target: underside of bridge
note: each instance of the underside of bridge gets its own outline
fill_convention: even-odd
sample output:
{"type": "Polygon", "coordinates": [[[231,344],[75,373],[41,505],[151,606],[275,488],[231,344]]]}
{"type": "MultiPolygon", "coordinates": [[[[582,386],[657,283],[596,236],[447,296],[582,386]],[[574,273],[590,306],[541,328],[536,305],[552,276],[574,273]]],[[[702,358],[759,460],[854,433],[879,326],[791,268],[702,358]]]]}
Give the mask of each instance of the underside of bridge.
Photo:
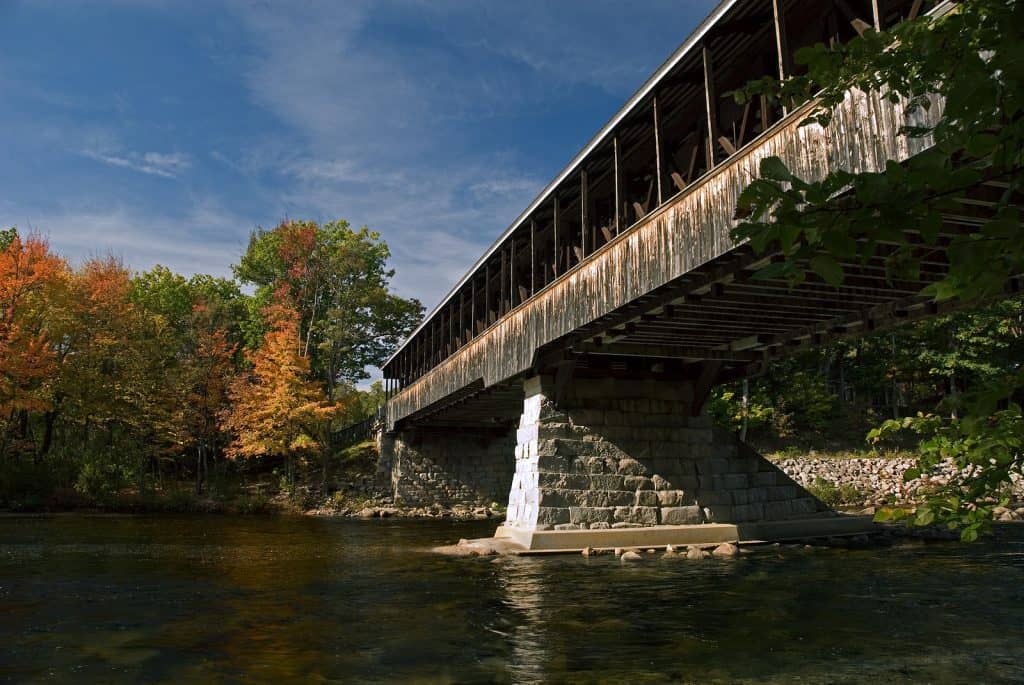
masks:
{"type": "MultiPolygon", "coordinates": [[[[789,110],[727,106],[714,94],[774,68],[782,76],[792,67],[786,32],[805,42],[820,29],[837,41],[869,24],[853,15],[867,10],[878,27],[923,11],[921,2],[810,3],[793,0],[726,0],[492,248],[383,367],[391,394],[382,466],[400,503],[508,503],[508,529],[606,528],[788,519],[816,514],[824,507],[748,447],[710,425],[703,406],[714,385],[760,374],[771,360],[838,338],[856,336],[950,310],[956,303],[938,304],[921,295],[922,289],[946,276],[950,243],[979,227],[1005,186],[984,184],[947,213],[938,237],[901,233],[915,248],[919,268],[899,277],[890,266],[897,242],[877,243],[871,258],[843,263],[844,281],[837,287],[810,273],[799,284],[764,276],[762,269],[781,255],[757,253],[732,239],[737,199],[766,156],[779,156],[800,178],[819,179],[832,171],[872,172],[925,151],[932,141],[900,134],[903,124],[930,125],[941,117],[942,101],[910,117],[903,103],[875,94],[852,92],[834,112],[830,128],[800,125],[813,103],[789,110]],[[800,15],[824,24],[802,25],[800,15]]],[[[1021,280],[1008,282],[1007,292],[1020,292],[1021,280]]],[[[937,13],[949,4],[929,3],[937,13]]]]}

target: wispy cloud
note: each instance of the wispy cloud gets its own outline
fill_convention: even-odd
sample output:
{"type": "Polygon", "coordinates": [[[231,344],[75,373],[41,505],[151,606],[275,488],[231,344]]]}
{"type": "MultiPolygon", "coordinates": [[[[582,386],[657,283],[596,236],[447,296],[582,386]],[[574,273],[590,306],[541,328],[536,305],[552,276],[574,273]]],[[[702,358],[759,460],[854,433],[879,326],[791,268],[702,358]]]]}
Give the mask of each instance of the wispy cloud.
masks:
{"type": "Polygon", "coordinates": [[[249,229],[256,224],[252,218],[239,215],[222,207],[216,200],[205,198],[195,200],[180,213],[165,213],[123,203],[106,208],[80,205],[46,212],[0,207],[0,225],[14,225],[37,232],[47,237],[54,249],[77,263],[96,256],[115,255],[136,271],[147,270],[156,264],[162,264],[183,274],[206,273],[230,277],[230,265],[237,262],[245,247],[249,229]]]}
{"type": "Polygon", "coordinates": [[[113,166],[125,168],[142,173],[167,178],[176,178],[191,167],[191,159],[189,155],[182,153],[165,153],[153,152],[120,154],[90,149],[85,149],[81,154],[91,159],[113,166]]]}
{"type": "MultiPolygon", "coordinates": [[[[522,169],[512,156],[497,149],[468,149],[460,139],[466,128],[493,114],[500,95],[489,92],[494,85],[465,69],[444,36],[434,36],[438,44],[408,46],[376,41],[362,30],[395,7],[357,3],[281,8],[263,5],[237,5],[237,13],[258,49],[245,76],[254,102],[279,117],[298,138],[290,150],[267,145],[237,161],[219,155],[233,169],[255,175],[277,175],[282,214],[327,219],[342,217],[381,231],[391,247],[396,270],[395,289],[432,307],[543,185],[542,179],[522,169]]],[[[513,106],[511,93],[505,92],[504,106],[513,106]]],[[[397,3],[422,12],[414,3],[397,3]]]]}

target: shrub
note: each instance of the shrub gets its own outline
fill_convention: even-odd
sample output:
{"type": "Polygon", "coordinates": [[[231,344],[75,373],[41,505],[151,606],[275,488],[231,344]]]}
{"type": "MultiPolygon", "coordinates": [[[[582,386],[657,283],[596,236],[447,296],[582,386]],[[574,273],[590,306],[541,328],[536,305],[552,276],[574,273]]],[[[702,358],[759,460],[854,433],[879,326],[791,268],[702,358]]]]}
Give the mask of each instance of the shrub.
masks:
{"type": "Polygon", "coordinates": [[[126,484],[125,474],[120,465],[93,460],[84,463],[75,481],[75,490],[81,494],[99,503],[106,503],[126,484]]]}
{"type": "Polygon", "coordinates": [[[814,483],[807,487],[807,491],[828,506],[833,507],[845,504],[850,504],[855,503],[863,499],[863,494],[853,486],[848,484],[839,486],[819,476],[815,479],[814,483]]]}
{"type": "Polygon", "coordinates": [[[163,503],[163,509],[168,512],[173,513],[191,513],[197,511],[196,500],[196,496],[191,491],[182,489],[170,491],[163,503]]]}
{"type": "MultiPolygon", "coordinates": [[[[714,390],[708,404],[708,410],[717,425],[727,430],[737,432],[741,429],[744,415],[744,411],[740,394],[731,389],[719,387],[714,390]]],[[[748,431],[755,432],[769,424],[773,414],[773,408],[767,404],[760,392],[751,393],[746,410],[746,414],[748,431]]]]}

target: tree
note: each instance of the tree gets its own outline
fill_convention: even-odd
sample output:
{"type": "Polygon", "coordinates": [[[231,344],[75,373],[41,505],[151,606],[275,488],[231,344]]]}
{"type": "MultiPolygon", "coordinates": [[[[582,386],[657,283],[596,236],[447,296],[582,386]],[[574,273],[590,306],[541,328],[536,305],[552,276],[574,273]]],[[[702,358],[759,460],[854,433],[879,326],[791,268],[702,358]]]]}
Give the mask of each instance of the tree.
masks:
{"type": "Polygon", "coordinates": [[[31,236],[23,241],[14,229],[0,233],[0,344],[0,454],[1,459],[6,451],[10,424],[16,415],[22,415],[27,422],[28,411],[45,411],[50,405],[47,383],[55,373],[56,365],[51,345],[51,334],[46,316],[48,295],[66,275],[66,265],[61,259],[50,253],[48,244],[40,238],[31,236]]]}
{"type": "Polygon", "coordinates": [[[318,448],[329,430],[331,420],[338,409],[325,395],[320,385],[310,379],[309,359],[302,355],[298,312],[284,305],[271,305],[264,313],[270,327],[260,348],[245,355],[253,368],[235,379],[227,391],[232,404],[222,415],[222,428],[235,437],[225,452],[230,457],[274,456],[284,458],[289,481],[294,478],[294,455],[300,451],[318,448]]]}
{"type": "Polygon", "coordinates": [[[389,291],[389,282],[394,272],[385,267],[391,252],[378,234],[366,228],[352,230],[346,221],[338,221],[320,225],[314,222],[286,221],[270,231],[258,230],[251,235],[248,249],[235,270],[236,277],[257,287],[254,302],[266,306],[276,293],[289,298],[300,313],[299,330],[302,343],[301,353],[309,358],[314,373],[322,379],[327,393],[333,396],[337,384],[358,381],[368,377],[364,368],[381,364],[387,353],[417,324],[423,309],[417,300],[398,297],[389,291]]]}
{"type": "Polygon", "coordinates": [[[68,288],[51,308],[60,343],[56,350],[60,370],[53,388],[53,408],[47,418],[43,452],[49,449],[53,427],[60,421],[67,433],[66,445],[74,445],[74,451],[109,471],[117,470],[122,476],[133,475],[141,483],[152,459],[174,454],[179,448],[181,429],[176,416],[183,399],[176,386],[178,339],[176,329],[161,317],[152,314],[131,300],[132,284],[130,272],[115,258],[91,259],[71,275],[68,288]]]}
{"type": "MultiPolygon", "coordinates": [[[[735,95],[741,102],[757,93],[791,103],[815,97],[817,102],[803,123],[828,126],[833,111],[850,89],[879,92],[891,100],[906,102],[908,114],[931,105],[933,94],[944,100],[942,116],[934,127],[906,125],[904,135],[933,137],[934,146],[903,164],[889,163],[884,171],[873,173],[834,172],[819,180],[797,178],[777,156],[762,160],[759,177],[742,193],[736,213],[747,218],[734,232],[735,239],[746,240],[760,253],[780,251],[785,259],[764,269],[768,276],[786,275],[793,283],[801,281],[809,269],[836,286],[844,280],[842,260],[871,258],[881,242],[896,246],[885,262],[891,278],[919,270],[921,247],[934,247],[947,239],[948,275],[923,292],[937,301],[959,298],[963,302],[980,302],[1000,295],[1009,279],[1024,272],[1024,245],[1020,209],[1024,159],[1024,4],[1008,0],[965,0],[944,16],[906,21],[885,32],[867,31],[843,46],[816,45],[796,52],[795,59],[808,71],[779,83],[769,78],[750,84],[735,95]],[[942,212],[952,210],[988,183],[1001,189],[976,232],[942,237],[942,212]]],[[[907,418],[884,425],[872,438],[903,427],[925,435],[919,469],[928,469],[946,457],[954,459],[962,474],[949,490],[916,509],[912,521],[924,525],[938,520],[961,530],[963,540],[974,540],[989,524],[994,504],[1012,473],[1021,473],[1024,430],[1019,399],[1024,385],[1024,369],[1019,366],[1006,370],[988,386],[971,393],[949,393],[944,410],[955,408],[956,419],[940,419],[936,414],[907,418]]],[[[883,516],[906,517],[910,512],[889,512],[883,516]]]]}
{"type": "Polygon", "coordinates": [[[194,447],[196,452],[196,493],[201,495],[204,481],[208,478],[208,459],[217,452],[221,442],[220,416],[228,409],[230,383],[235,374],[234,357],[238,344],[230,342],[226,331],[217,325],[215,313],[206,305],[195,305],[190,326],[193,348],[182,364],[182,378],[185,389],[185,402],[181,405],[182,421],[186,438],[186,443],[194,447]]]}
{"type": "Polygon", "coordinates": [[[152,314],[161,316],[168,325],[180,332],[183,345],[191,339],[191,328],[196,321],[194,315],[197,307],[202,308],[204,320],[210,320],[226,331],[231,340],[237,341],[241,339],[242,324],[247,315],[245,298],[234,281],[198,273],[188,279],[161,265],[156,265],[152,270],[134,275],[131,281],[130,300],[152,314]]]}

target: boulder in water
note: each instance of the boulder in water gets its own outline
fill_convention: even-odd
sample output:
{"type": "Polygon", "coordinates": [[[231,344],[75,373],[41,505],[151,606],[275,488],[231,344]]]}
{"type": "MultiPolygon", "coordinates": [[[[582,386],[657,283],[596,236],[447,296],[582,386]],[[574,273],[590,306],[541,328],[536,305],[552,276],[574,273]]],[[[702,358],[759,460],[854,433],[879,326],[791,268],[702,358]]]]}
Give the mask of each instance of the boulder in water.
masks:
{"type": "Polygon", "coordinates": [[[739,550],[738,546],[732,543],[723,543],[715,548],[712,553],[714,556],[727,557],[735,556],[739,554],[739,550]]]}

